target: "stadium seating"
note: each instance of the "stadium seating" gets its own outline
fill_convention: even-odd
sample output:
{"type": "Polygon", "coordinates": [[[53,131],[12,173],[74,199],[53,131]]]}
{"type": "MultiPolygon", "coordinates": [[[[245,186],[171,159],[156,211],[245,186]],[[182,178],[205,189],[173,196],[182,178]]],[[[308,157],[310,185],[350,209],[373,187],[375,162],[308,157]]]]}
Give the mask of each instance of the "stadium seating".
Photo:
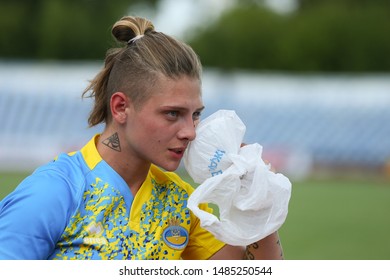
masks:
{"type": "MultiPolygon", "coordinates": [[[[203,97],[206,107],[204,117],[219,109],[228,109],[235,110],[247,127],[244,141],[248,143],[258,142],[264,147],[264,156],[269,156],[275,166],[292,172],[306,174],[312,165],[356,165],[374,167],[383,166],[390,158],[390,78],[385,75],[366,75],[362,76],[342,75],[302,75],[235,73],[228,74],[206,69],[204,73],[203,86],[203,97]]],[[[68,152],[79,148],[94,134],[103,128],[88,128],[87,119],[91,106],[91,101],[87,99],[81,100],[81,93],[99,69],[100,65],[93,63],[84,64],[22,63],[0,62],[0,169],[31,168],[49,160],[61,152],[68,152]]]]}

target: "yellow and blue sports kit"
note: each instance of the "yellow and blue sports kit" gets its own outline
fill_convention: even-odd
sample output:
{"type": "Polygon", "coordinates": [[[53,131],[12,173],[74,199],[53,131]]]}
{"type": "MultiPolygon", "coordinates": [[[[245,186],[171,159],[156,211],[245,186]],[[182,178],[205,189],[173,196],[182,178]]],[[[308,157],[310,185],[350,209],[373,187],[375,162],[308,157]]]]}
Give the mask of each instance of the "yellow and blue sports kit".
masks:
{"type": "MultiPolygon", "coordinates": [[[[182,259],[207,259],[225,245],[221,242],[215,239],[213,235],[200,227],[200,222],[187,207],[187,200],[193,190],[192,186],[182,180],[175,173],[163,171],[152,164],[146,179],[137,194],[133,196],[125,181],[101,158],[96,148],[97,134],[79,151],[68,154],[62,154],[53,161],[39,168],[22,182],[15,190],[0,202],[0,259],[182,259]]],[[[207,206],[203,205],[203,210],[212,211],[207,206]]]]}

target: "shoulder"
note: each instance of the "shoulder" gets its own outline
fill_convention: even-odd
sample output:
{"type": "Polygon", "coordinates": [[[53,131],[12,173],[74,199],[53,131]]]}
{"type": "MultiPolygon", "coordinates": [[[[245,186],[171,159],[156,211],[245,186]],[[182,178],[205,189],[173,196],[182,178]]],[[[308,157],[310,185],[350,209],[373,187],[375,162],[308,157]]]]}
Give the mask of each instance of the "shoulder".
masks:
{"type": "Polygon", "coordinates": [[[44,195],[51,196],[52,199],[56,197],[62,196],[62,199],[76,197],[79,193],[83,191],[83,184],[85,181],[84,171],[78,153],[72,153],[70,154],[61,154],[51,162],[35,170],[19,187],[25,187],[34,192],[38,192],[44,195]]]}
{"type": "Polygon", "coordinates": [[[0,203],[0,242],[3,249],[3,254],[8,253],[11,258],[46,258],[54,247],[73,213],[77,208],[81,195],[81,181],[77,179],[75,168],[70,162],[64,163],[62,159],[58,162],[54,161],[39,168],[19,184],[16,189],[3,199],[0,203]],[[23,251],[18,252],[16,248],[29,247],[28,251],[23,251]],[[9,240],[7,244],[1,243],[5,240],[9,240]]]}
{"type": "Polygon", "coordinates": [[[49,163],[40,167],[27,177],[1,202],[0,211],[4,214],[5,211],[20,216],[20,219],[28,219],[33,216],[47,217],[50,216],[57,222],[61,217],[67,219],[78,202],[78,197],[82,190],[82,180],[80,174],[82,173],[75,163],[70,159],[68,155],[61,155],[56,159],[49,163]]]}

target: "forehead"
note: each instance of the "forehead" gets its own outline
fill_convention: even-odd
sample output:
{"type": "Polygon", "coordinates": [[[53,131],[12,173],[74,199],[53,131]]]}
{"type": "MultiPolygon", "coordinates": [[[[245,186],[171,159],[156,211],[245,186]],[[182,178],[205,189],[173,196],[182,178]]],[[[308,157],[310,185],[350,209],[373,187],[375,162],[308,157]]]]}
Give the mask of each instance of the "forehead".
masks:
{"type": "Polygon", "coordinates": [[[158,79],[156,83],[153,87],[151,96],[149,101],[163,105],[165,104],[170,105],[176,104],[182,106],[189,106],[193,105],[198,106],[202,106],[201,89],[201,84],[200,80],[186,76],[183,76],[178,78],[174,79],[164,77],[158,79]]]}

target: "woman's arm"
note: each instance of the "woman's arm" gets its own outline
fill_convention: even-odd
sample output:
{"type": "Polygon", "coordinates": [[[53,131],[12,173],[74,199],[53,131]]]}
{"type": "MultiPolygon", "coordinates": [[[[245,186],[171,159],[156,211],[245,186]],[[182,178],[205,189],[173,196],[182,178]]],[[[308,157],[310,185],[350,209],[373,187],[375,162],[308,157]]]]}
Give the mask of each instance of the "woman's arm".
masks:
{"type": "Polygon", "coordinates": [[[263,239],[256,242],[245,247],[226,245],[215,254],[211,259],[214,260],[227,260],[232,259],[239,260],[237,259],[254,260],[283,260],[283,252],[278,232],[274,232],[274,233],[268,236],[263,239]]]}
{"type": "Polygon", "coordinates": [[[261,240],[249,245],[246,247],[244,259],[253,260],[259,259],[260,260],[280,260],[284,259],[283,251],[278,233],[279,232],[275,232],[261,240]]]}

